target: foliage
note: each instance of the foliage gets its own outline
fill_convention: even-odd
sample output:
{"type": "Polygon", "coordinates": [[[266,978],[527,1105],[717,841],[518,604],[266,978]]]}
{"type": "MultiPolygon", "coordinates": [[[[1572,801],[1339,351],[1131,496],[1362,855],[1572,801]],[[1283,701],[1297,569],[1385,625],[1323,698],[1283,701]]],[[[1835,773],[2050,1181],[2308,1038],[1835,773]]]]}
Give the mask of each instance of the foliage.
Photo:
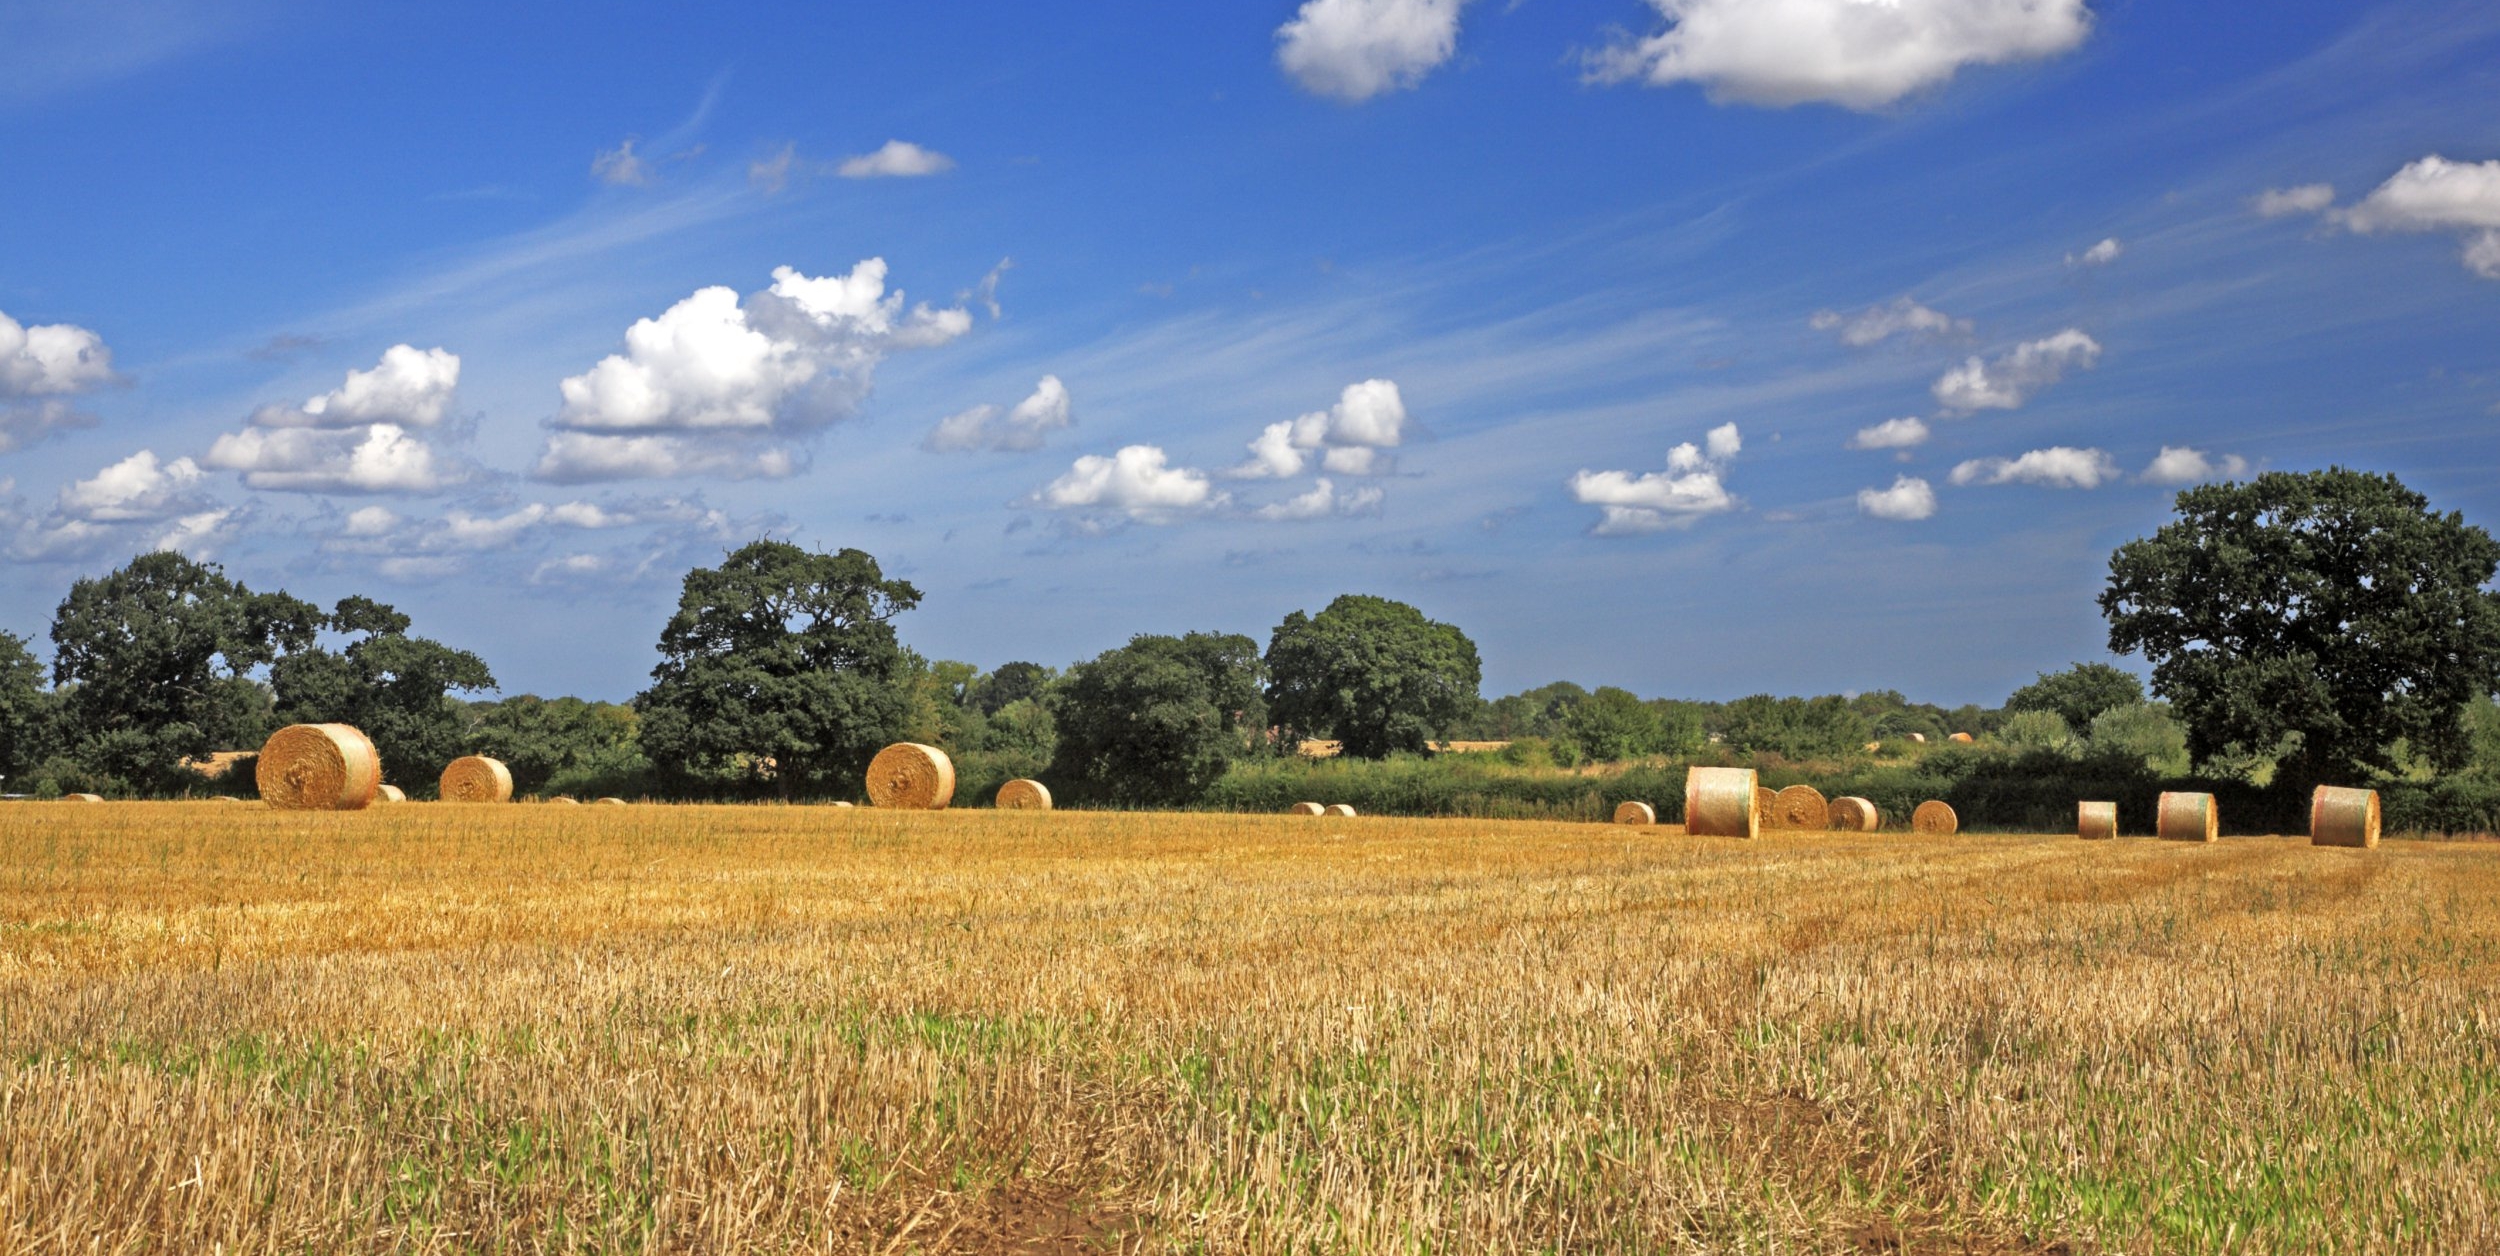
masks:
{"type": "Polygon", "coordinates": [[[1993,736],[1996,740],[2017,751],[2039,751],[2074,758],[2084,747],[2064,717],[2050,709],[2031,709],[2012,713],[2000,726],[1993,736]]]}
{"type": "Polygon", "coordinates": [[[1255,642],[1244,635],[1193,632],[1182,637],[1143,635],[1072,669],[1055,694],[1056,747],[1046,782],[1068,799],[1126,806],[1169,805],[1194,800],[1247,753],[1266,725],[1260,706],[1261,665],[1255,642]]]}
{"type": "Polygon", "coordinates": [[[29,776],[55,749],[55,697],[44,687],[42,668],[21,636],[0,630],[0,789],[22,792],[30,783],[29,776]]]}
{"type": "Polygon", "coordinates": [[[1382,598],[1351,594],[1338,597],[1314,617],[1295,610],[1274,631],[1266,657],[1271,714],[1289,742],[1307,737],[1332,736],[1341,741],[1344,754],[1358,758],[1380,758],[1397,751],[1420,752],[1443,730],[1452,727],[1477,706],[1481,667],[1475,644],[1456,627],[1426,619],[1415,607],[1382,598]]]}
{"type": "Polygon", "coordinates": [[[985,717],[993,716],[1006,707],[1021,701],[1038,701],[1044,698],[1057,677],[1053,670],[1031,662],[1013,661],[980,678],[972,693],[972,703],[985,717]]]}
{"type": "Polygon", "coordinates": [[[1562,721],[1564,734],[1592,761],[1616,761],[1664,753],[1687,753],[1699,748],[1703,740],[1699,716],[1685,704],[1645,703],[1626,690],[1603,685],[1585,700],[1569,708],[1562,721]]]}
{"type": "Polygon", "coordinates": [[[496,702],[473,703],[468,706],[469,726],[463,740],[465,752],[487,755],[504,762],[512,774],[516,792],[524,794],[608,795],[629,796],[645,793],[651,769],[639,746],[637,713],[628,705],[562,697],[546,699],[533,695],[519,695],[496,702]]]}
{"type": "Polygon", "coordinates": [[[2454,513],[2440,515],[2393,477],[2336,469],[2312,473],[2269,472],[2247,483],[2198,486],[2178,494],[2175,521],[2116,550],[2100,605],[2109,620],[2111,649],[2151,660],[2155,691],[2169,699],[2187,730],[2189,749],[2200,764],[2234,752],[2268,752],[2278,759],[2278,782],[2297,793],[2314,783],[2396,770],[2393,747],[2400,738],[2428,763],[2454,768],[2470,753],[2460,714],[2468,701],[2500,689],[2500,594],[2485,588],[2500,567],[2500,542],[2454,513]]]}
{"type": "Polygon", "coordinates": [[[1590,697],[1586,688],[1567,680],[1481,703],[1453,729],[1457,735],[1468,739],[1513,740],[1532,737],[1550,739],[1563,735],[1563,722],[1569,711],[1590,697]]]}
{"type": "Polygon", "coordinates": [[[2045,712],[2057,714],[2069,730],[2088,729],[2104,711],[2141,704],[2145,697],[2142,682],[2130,673],[2103,663],[2077,663],[2062,672],[2040,673],[2037,680],[2014,691],[2003,706],[2006,713],[2045,712]]]}
{"type": "Polygon", "coordinates": [[[1721,716],[1722,734],[1727,745],[1738,751],[1775,753],[1796,760],[1835,757],[1859,752],[1869,737],[1868,721],[1845,699],[1835,695],[1811,698],[1753,695],[1728,704],[1721,716]]]}
{"type": "Polygon", "coordinates": [[[465,728],[464,709],[449,694],[493,689],[496,682],[484,661],[475,654],[408,634],[412,620],[392,607],[359,595],[341,599],[322,625],[341,634],[361,634],[336,652],[316,647],[294,650],[272,665],[270,676],[280,723],[347,723],[366,733],[381,757],[384,779],[421,794],[429,791],[445,764],[458,757],[465,728]]]}
{"type": "Polygon", "coordinates": [[[2106,710],[2093,720],[2087,736],[2087,752],[2097,756],[2139,763],[2153,771],[2172,776],[2185,776],[2191,767],[2186,751],[2186,732],[2163,703],[2139,703],[2106,710]]]}
{"type": "Polygon", "coordinates": [[[758,540],[729,555],[718,568],[696,568],[685,577],[678,610],[662,631],[653,686],[636,699],[643,751],[665,776],[696,792],[750,792],[767,784],[783,798],[825,795],[856,786],[875,752],[899,738],[913,712],[911,665],[890,621],[919,602],[920,594],[909,582],[885,579],[874,558],[854,548],[824,555],[781,541],[758,540]]]}
{"type": "Polygon", "coordinates": [[[105,577],[79,579],[58,609],[52,627],[55,684],[61,688],[61,732],[69,755],[94,776],[154,794],[196,790],[200,781],[182,763],[224,749],[257,745],[267,734],[267,698],[248,674],[286,654],[309,649],[324,618],[314,606],[282,593],[256,594],[211,565],[165,550],[138,557],[105,577]]]}

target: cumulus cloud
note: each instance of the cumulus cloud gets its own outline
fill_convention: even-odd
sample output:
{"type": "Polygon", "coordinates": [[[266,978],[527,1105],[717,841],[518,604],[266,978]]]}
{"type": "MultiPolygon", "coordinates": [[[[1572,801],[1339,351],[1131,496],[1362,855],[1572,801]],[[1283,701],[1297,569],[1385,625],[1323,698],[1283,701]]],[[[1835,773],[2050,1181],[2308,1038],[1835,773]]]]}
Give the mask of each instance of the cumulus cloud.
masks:
{"type": "Polygon", "coordinates": [[[1250,459],[1229,472],[1237,478],[1288,478],[1299,474],[1316,462],[1320,468],[1337,474],[1363,476],[1387,474],[1395,465],[1387,451],[1401,445],[1409,418],[1397,385],[1388,379],[1370,379],[1345,387],[1333,407],[1269,425],[1249,445],[1250,459]]]}
{"type": "Polygon", "coordinates": [[[2123,252],[2123,245],[2116,237],[2105,238],[2079,253],[2070,253],[2065,256],[2065,264],[2071,268],[2083,268],[2104,266],[2116,260],[2123,252]]]}
{"type": "Polygon", "coordinates": [[[1143,523],[1163,523],[1186,514],[1222,506],[1230,499],[1214,490],[1208,475],[1195,469],[1169,466],[1167,453],[1159,447],[1140,444],[1123,447],[1112,456],[1088,455],[1076,459],[1071,469],[1039,491],[1033,501],[1044,508],[1086,516],[1118,516],[1143,523]]]}
{"type": "Polygon", "coordinates": [[[107,385],[115,380],[110,351],[99,335],[85,328],[67,324],[25,325],[0,311],[0,454],[37,442],[52,432],[93,425],[93,417],[76,408],[67,398],[107,385]]]}
{"type": "Polygon", "coordinates": [[[1684,442],[1671,449],[1664,472],[1579,471],[1567,483],[1576,502],[1601,507],[1601,518],[1593,530],[1598,535],[1632,535],[1688,526],[1701,516],[1733,510],[1739,501],[1727,491],[1724,481],[1726,470],[1743,446],[1737,425],[1730,423],[1709,431],[1702,446],[1684,442]]]}
{"type": "Polygon", "coordinates": [[[451,509],[439,517],[410,518],[378,505],[350,513],[343,526],[332,529],[321,547],[332,555],[351,556],[356,565],[400,580],[437,579],[488,563],[539,580],[551,566],[531,553],[544,553],[542,542],[585,533],[614,533],[643,528],[640,539],[626,545],[643,551],[640,559],[615,555],[596,558],[600,570],[638,577],[690,547],[715,545],[771,524],[768,520],[736,520],[694,498],[670,497],[602,502],[583,500],[506,504],[490,509],[451,509]]]}
{"type": "Polygon", "coordinates": [[[1034,393],[1003,414],[996,405],[981,404],[943,419],[924,441],[924,448],[938,452],[986,450],[1023,452],[1041,448],[1049,433],[1067,428],[1072,422],[1072,405],[1066,386],[1054,375],[1043,376],[1034,393]]]}
{"type": "Polygon", "coordinates": [[[205,474],[189,457],[163,461],[151,450],[142,450],[88,478],[61,488],[55,509],[62,517],[96,523],[152,522],[202,510],[205,505],[196,491],[205,474]]]}
{"type": "Polygon", "coordinates": [[[2327,183],[2316,183],[2281,189],[2267,189],[2251,200],[2251,206],[2261,217],[2274,218],[2296,215],[2321,213],[2332,205],[2335,193],[2333,186],[2327,183]]]}
{"type": "Polygon", "coordinates": [[[439,347],[421,351],[403,343],[386,350],[376,368],[348,372],[342,387],[307,400],[301,407],[266,407],[252,415],[253,424],[260,427],[341,429],[387,423],[406,428],[428,428],[438,425],[445,416],[457,387],[462,359],[439,347]]]}
{"type": "Polygon", "coordinates": [[[2083,331],[2070,328],[2046,338],[2021,344],[2012,351],[1987,362],[1976,354],[1938,379],[1932,387],[1933,394],[1942,405],[1957,411],[2019,408],[2041,390],[2059,381],[2070,372],[2095,366],[2103,348],[2083,331]]]}
{"type": "Polygon", "coordinates": [[[1331,517],[1377,513],[1384,498],[1383,490],[1376,486],[1366,486],[1340,494],[1331,480],[1322,477],[1315,480],[1310,489],[1293,497],[1257,508],[1251,513],[1258,519],[1271,522],[1304,521],[1331,517]]]}
{"type": "Polygon", "coordinates": [[[2451,231],[2467,232],[2461,261],[2483,279],[2500,279],[2500,160],[2458,163],[2433,154],[2408,164],[2352,208],[2333,212],[2332,218],[2356,233],[2451,231]]]}
{"type": "Polygon", "coordinates": [[[1973,325],[1967,320],[1953,318],[1905,296],[1889,304],[1872,306],[1849,315],[1829,309],[1816,312],[1809,321],[1815,330],[1836,332],[1842,343],[1858,348],[1877,344],[1897,334],[1909,337],[1942,340],[1969,337],[1973,325]]]}
{"type": "Polygon", "coordinates": [[[1849,443],[1849,448],[1866,450],[1879,449],[1906,449],[1921,445],[1929,438],[1930,430],[1923,420],[1917,417],[1903,417],[1889,420],[1858,430],[1849,443]]]}
{"type": "Polygon", "coordinates": [[[800,461],[791,443],[855,413],[870,391],[875,367],[894,351],[944,344],[970,330],[968,309],[906,306],[902,290],[887,291],[884,260],[870,257],[846,274],[812,278],[788,266],[776,268],[771,286],[742,300],[726,285],[702,288],[656,317],[638,320],[626,333],[626,350],[559,384],[563,405],[535,473],[542,479],[567,481],[708,474],[778,476],[795,471],[800,461]]]}
{"type": "Polygon", "coordinates": [[[2236,479],[2246,474],[2249,463],[2239,455],[2211,455],[2193,448],[2164,446],[2139,478],[2149,483],[2174,486],[2196,484],[2218,479],[2236,479]]]}
{"type": "Polygon", "coordinates": [[[649,186],[654,180],[654,173],[647,160],[634,151],[640,137],[629,137],[614,150],[603,150],[595,155],[591,167],[593,177],[610,186],[649,186]]]}
{"type": "Polygon", "coordinates": [[[415,431],[439,426],[447,414],[457,388],[461,359],[440,348],[420,351],[404,343],[388,349],[374,369],[348,372],[341,386],[295,406],[266,406],[254,412],[244,430],[219,436],[204,460],[209,467],[239,472],[248,487],[264,490],[330,493],[430,493],[465,481],[468,469],[440,453],[415,431]]]}
{"type": "Polygon", "coordinates": [[[853,156],[840,163],[836,170],[841,177],[854,179],[923,177],[937,174],[953,168],[954,161],[945,155],[899,139],[891,139],[872,153],[853,156]]]}
{"type": "Polygon", "coordinates": [[[1411,88],[1454,55],[1462,0],[1306,0],[1294,17],[1276,30],[1278,65],[1306,91],[1348,102],[1359,102],[1390,91],[1411,88]]]}
{"type": "Polygon", "coordinates": [[[2102,450],[2057,446],[2028,452],[2012,459],[1997,457],[1969,460],[1956,465],[1949,477],[1953,485],[2023,483],[2050,487],[2091,489],[2119,478],[2120,473],[2114,460],[2102,450]]]}
{"type": "Polygon", "coordinates": [[[1858,491],[1856,499],[1860,513],[1876,518],[1897,521],[1915,521],[1932,517],[1936,510],[1936,496],[1926,479],[1899,475],[1889,489],[1864,488],[1858,491]]]}
{"type": "Polygon", "coordinates": [[[1777,107],[1820,101],[1858,110],[1876,109],[1947,81],[1964,65],[2006,63],[2057,56],[2079,46],[2090,32],[2092,15],[2083,0],[1648,0],[1669,25],[1656,36],[1618,43],[1590,58],[1590,77],[1607,82],[1638,80],[1657,87],[1690,81],[1702,85],[1713,100],[1777,107]]]}

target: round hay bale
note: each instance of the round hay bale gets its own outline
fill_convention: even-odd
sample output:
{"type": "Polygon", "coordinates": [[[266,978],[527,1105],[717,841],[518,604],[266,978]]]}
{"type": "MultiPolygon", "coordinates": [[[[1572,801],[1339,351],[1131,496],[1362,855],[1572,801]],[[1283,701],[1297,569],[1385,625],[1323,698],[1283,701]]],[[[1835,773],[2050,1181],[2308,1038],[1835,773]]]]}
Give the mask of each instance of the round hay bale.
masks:
{"type": "Polygon", "coordinates": [[[1923,733],[1914,733],[1908,735],[1909,740],[1915,744],[1925,744],[1927,739],[1923,733]]]}
{"type": "Polygon", "coordinates": [[[1762,827],[1763,812],[1760,799],[1768,791],[1760,790],[1754,768],[1688,767],[1684,815],[1687,835],[1757,838],[1762,827]]]}
{"type": "Polygon", "coordinates": [[[80,792],[62,795],[60,801],[79,803],[101,803],[105,800],[98,794],[80,792]]]}
{"type": "Polygon", "coordinates": [[[2158,797],[2156,836],[2164,840],[2212,843],[2218,839],[2218,809],[2214,796],[2209,793],[2165,792],[2158,797]]]}
{"type": "Polygon", "coordinates": [[[1627,801],[1618,805],[1613,814],[1613,822],[1620,825],[1653,826],[1657,822],[1654,806],[1645,802],[1627,801]]]}
{"type": "Polygon", "coordinates": [[[1310,801],[1304,801],[1295,803],[1288,813],[1299,816],[1321,816],[1326,814],[1327,808],[1322,804],[1310,801]]]}
{"type": "Polygon", "coordinates": [[[2113,802],[2079,801],[2078,806],[2078,837],[2084,840],[2111,840],[2116,838],[2118,829],[2117,804],[2113,802]]]}
{"type": "Polygon", "coordinates": [[[1940,800],[1928,800],[1919,804],[1912,814],[1911,825],[1914,831],[1925,834],[1938,835],[1952,835],[1958,831],[1958,815],[1950,805],[1940,800]]]}
{"type": "Polygon", "coordinates": [[[487,756],[471,755],[456,759],[442,772],[437,794],[442,801],[466,803],[501,803],[511,801],[513,788],[510,772],[503,762],[487,756]]]}
{"type": "Polygon", "coordinates": [[[298,724],[279,729],[265,742],[256,763],[256,781],[261,798],[272,808],[286,810],[359,810],[371,805],[380,789],[381,768],[375,747],[361,731],[344,724],[298,724]]]}
{"type": "Polygon", "coordinates": [[[838,800],[829,804],[835,808],[848,809],[856,806],[852,802],[844,800],[838,800]]]}
{"type": "Polygon", "coordinates": [[[1871,800],[1854,796],[1844,796],[1831,800],[1828,809],[1828,822],[1831,830],[1849,832],[1868,832],[1877,830],[1881,824],[1880,810],[1871,800]]]}
{"type": "Polygon", "coordinates": [[[937,747],[916,743],[897,743],[879,751],[868,768],[866,784],[870,805],[881,808],[925,810],[945,809],[950,803],[955,786],[955,774],[950,758],[937,747]]]}
{"type": "Polygon", "coordinates": [[[1778,821],[1776,828],[1823,832],[1829,825],[1829,811],[1825,797],[1811,786],[1800,784],[1783,788],[1776,793],[1774,811],[1778,821]]]}
{"type": "Polygon", "coordinates": [[[1948,740],[1960,743],[1971,743],[1976,739],[1968,732],[1955,732],[1950,734],[1948,740]]]}
{"type": "MultiPolygon", "coordinates": [[[[1777,791],[1757,785],[1754,791],[1755,809],[1758,821],[1758,829],[1773,829],[1778,827],[1777,791]]],[[[1688,776],[1688,790],[1690,784],[1688,776]]]]}
{"type": "Polygon", "coordinates": [[[2374,790],[2321,785],[2314,790],[2310,818],[2310,831],[2313,845],[2365,848],[2376,848],[2381,837],[2381,813],[2378,793],[2374,790]]]}
{"type": "Polygon", "coordinates": [[[1357,814],[1356,809],[1349,804],[1331,804],[1326,810],[1326,815],[1337,818],[1354,818],[1357,814]]]}
{"type": "Polygon", "coordinates": [[[554,796],[544,800],[550,805],[573,806],[580,805],[579,800],[566,796],[554,796]]]}
{"type": "Polygon", "coordinates": [[[1028,778],[1017,778],[1007,782],[1000,787],[995,797],[995,805],[1001,809],[1033,810],[1046,811],[1053,809],[1053,801],[1050,791],[1042,782],[1028,778]]]}
{"type": "Polygon", "coordinates": [[[592,805],[603,806],[626,806],[626,801],[618,797],[608,796],[597,799],[592,805]]]}
{"type": "Polygon", "coordinates": [[[405,791],[396,785],[384,784],[378,787],[376,802],[401,803],[407,801],[405,791]]]}

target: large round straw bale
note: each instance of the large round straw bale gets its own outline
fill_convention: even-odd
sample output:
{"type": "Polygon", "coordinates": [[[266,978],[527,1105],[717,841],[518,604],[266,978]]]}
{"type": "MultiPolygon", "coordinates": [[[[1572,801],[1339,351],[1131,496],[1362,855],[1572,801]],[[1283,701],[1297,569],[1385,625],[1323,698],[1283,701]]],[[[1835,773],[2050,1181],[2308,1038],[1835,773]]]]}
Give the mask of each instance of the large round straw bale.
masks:
{"type": "Polygon", "coordinates": [[[1759,796],[1770,791],[1760,790],[1754,768],[1688,767],[1684,814],[1686,833],[1697,836],[1757,837],[1762,827],[1763,812],[1759,796]]]}
{"type": "Polygon", "coordinates": [[[1049,790],[1043,783],[1027,778],[1017,778],[1007,782],[1000,787],[995,797],[995,805],[1001,809],[1037,810],[1046,811],[1053,809],[1053,800],[1049,790]]]}
{"type": "Polygon", "coordinates": [[[2218,807],[2211,793],[2164,792],[2158,798],[2156,835],[2165,840],[2212,843],[2218,838],[2218,807]]]}
{"type": "Polygon", "coordinates": [[[2112,840],[2118,835],[2117,803],[2104,801],[2079,801],[2078,806],[2078,836],[2085,840],[2112,840]]]}
{"type": "Polygon", "coordinates": [[[1858,832],[1876,831],[1881,823],[1880,810],[1870,799],[1854,796],[1845,796],[1832,799],[1828,807],[1828,824],[1833,831],[1858,832]]]}
{"type": "Polygon", "coordinates": [[[1657,824],[1654,806],[1645,802],[1627,801],[1618,805],[1613,814],[1614,823],[1624,825],[1650,826],[1657,824]]]}
{"type": "Polygon", "coordinates": [[[916,743],[897,743],[879,751],[868,768],[866,785],[871,805],[881,808],[935,810],[949,806],[955,786],[955,773],[949,757],[937,747],[916,743]]]}
{"type": "Polygon", "coordinates": [[[1770,829],[1779,827],[1778,822],[1777,801],[1778,791],[1757,785],[1754,791],[1756,813],[1759,829],[1770,829]]]}
{"type": "Polygon", "coordinates": [[[298,724],[280,729],[266,741],[257,759],[256,781],[261,798],[273,808],[288,810],[359,810],[371,805],[380,789],[381,769],[377,753],[366,735],[346,724],[298,724]]]}
{"type": "Polygon", "coordinates": [[[1327,808],[1322,804],[1312,801],[1303,801],[1295,803],[1290,810],[1290,814],[1301,816],[1321,816],[1327,813],[1327,808]]]}
{"type": "Polygon", "coordinates": [[[101,803],[105,800],[99,795],[91,793],[80,792],[65,794],[60,798],[64,802],[87,803],[101,803]]]}
{"type": "Polygon", "coordinates": [[[1965,732],[1952,732],[1947,740],[1960,743],[1969,743],[1975,740],[1972,734],[1965,732]]]}
{"type": "Polygon", "coordinates": [[[396,785],[384,784],[378,787],[376,802],[401,803],[407,801],[405,791],[396,785]]]}
{"type": "Polygon", "coordinates": [[[487,756],[471,755],[456,759],[446,767],[440,778],[438,794],[441,801],[471,803],[499,803],[511,801],[513,785],[509,770],[501,761],[487,756]]]}
{"type": "Polygon", "coordinates": [[[2321,785],[2314,790],[2310,819],[2310,829],[2313,845],[2373,848],[2379,844],[2381,833],[2380,799],[2375,790],[2321,785]]]}
{"type": "Polygon", "coordinates": [[[1331,804],[1326,809],[1325,814],[1331,817],[1342,818],[1354,818],[1357,814],[1356,809],[1349,804],[1331,804]]]}
{"type": "Polygon", "coordinates": [[[1950,805],[1940,800],[1928,800],[1919,804],[1912,814],[1911,825],[1914,831],[1925,834],[1938,835],[1952,835],[1958,831],[1958,815],[1950,805]]]}
{"type": "Polygon", "coordinates": [[[1828,803],[1820,792],[1809,785],[1799,784],[1778,790],[1774,803],[1774,813],[1778,819],[1777,828],[1823,832],[1829,825],[1828,803]]]}

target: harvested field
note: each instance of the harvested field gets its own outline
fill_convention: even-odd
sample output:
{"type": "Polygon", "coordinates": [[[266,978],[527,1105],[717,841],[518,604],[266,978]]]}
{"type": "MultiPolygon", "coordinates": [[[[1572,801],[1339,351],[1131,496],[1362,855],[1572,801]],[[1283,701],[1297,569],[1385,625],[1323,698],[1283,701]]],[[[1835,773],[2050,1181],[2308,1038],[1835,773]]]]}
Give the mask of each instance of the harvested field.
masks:
{"type": "Polygon", "coordinates": [[[2500,847],[2393,840],[2370,852],[2259,838],[2208,844],[1900,834],[1772,834],[1751,842],[1596,824],[1376,819],[1339,827],[1292,817],[752,807],[397,807],[358,813],[282,813],[202,804],[0,805],[0,1250],[1275,1251],[2479,1251],[2500,1238],[2500,847]]]}

